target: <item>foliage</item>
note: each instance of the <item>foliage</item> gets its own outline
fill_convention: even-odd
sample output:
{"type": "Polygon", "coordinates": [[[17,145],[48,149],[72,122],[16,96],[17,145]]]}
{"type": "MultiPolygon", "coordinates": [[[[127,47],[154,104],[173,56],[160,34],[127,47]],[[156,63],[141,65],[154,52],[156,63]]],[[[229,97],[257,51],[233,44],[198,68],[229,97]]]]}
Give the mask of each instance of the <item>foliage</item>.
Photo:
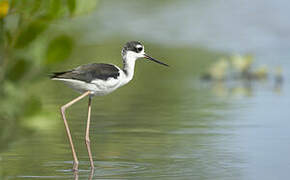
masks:
{"type": "Polygon", "coordinates": [[[73,42],[71,38],[69,36],[65,35],[60,35],[50,41],[49,43],[45,54],[46,58],[45,60],[46,64],[56,63],[59,61],[63,61],[67,59],[71,53],[73,48],[73,42]]]}
{"type": "MultiPolygon", "coordinates": [[[[40,98],[36,95],[29,91],[29,84],[24,82],[37,81],[43,72],[48,72],[50,67],[54,65],[62,62],[68,59],[73,51],[76,42],[74,36],[67,32],[59,32],[54,25],[64,21],[69,21],[76,16],[88,13],[95,9],[98,1],[94,0],[83,1],[79,0],[0,0],[0,100],[0,123],[7,121],[14,122],[32,117],[40,117],[42,104],[40,98]],[[90,4],[86,7],[84,4],[90,4]]],[[[0,134],[0,138],[4,134],[0,134]]]]}
{"type": "MultiPolygon", "coordinates": [[[[51,25],[57,21],[64,20],[71,17],[89,12],[96,7],[97,0],[86,1],[90,6],[84,6],[84,2],[79,0],[13,0],[9,1],[0,1],[0,49],[1,53],[0,66],[1,70],[0,79],[1,84],[6,79],[18,81],[18,79],[26,75],[29,70],[26,66],[33,67],[38,60],[34,59],[28,55],[33,49],[32,44],[38,44],[41,46],[39,39],[44,38],[40,36],[45,33],[49,29],[51,25]],[[18,74],[18,78],[9,78],[12,70],[21,71],[21,77],[18,74]],[[23,64],[25,68],[22,69],[16,68],[23,64]]],[[[44,48],[38,57],[43,57],[42,61],[45,61],[44,65],[49,65],[61,62],[67,59],[71,53],[74,45],[74,38],[66,33],[57,35],[48,38],[46,48],[44,48]]]]}
{"type": "Polygon", "coordinates": [[[8,13],[9,8],[9,4],[8,1],[3,1],[1,2],[0,3],[0,17],[1,19],[5,17],[8,13]]]}

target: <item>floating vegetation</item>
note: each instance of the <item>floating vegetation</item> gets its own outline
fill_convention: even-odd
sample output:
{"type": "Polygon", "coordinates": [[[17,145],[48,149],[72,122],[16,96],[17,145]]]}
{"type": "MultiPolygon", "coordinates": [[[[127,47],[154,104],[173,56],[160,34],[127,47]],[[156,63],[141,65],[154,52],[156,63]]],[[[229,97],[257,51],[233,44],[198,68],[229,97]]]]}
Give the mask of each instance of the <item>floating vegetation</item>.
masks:
{"type": "MultiPolygon", "coordinates": [[[[256,65],[254,56],[249,54],[243,55],[236,54],[231,56],[227,58],[224,57],[219,59],[210,66],[201,76],[201,80],[208,82],[213,82],[212,89],[216,89],[216,87],[222,87],[225,89],[230,88],[234,92],[236,92],[236,89],[240,89],[244,87],[251,91],[254,82],[265,82],[271,79],[274,81],[274,89],[280,89],[283,82],[282,68],[278,67],[271,69],[265,64],[261,65],[256,65]]],[[[220,88],[218,94],[229,94],[227,93],[220,93],[220,88]]],[[[253,93],[242,93],[249,95],[253,93]]],[[[239,90],[238,92],[243,92],[239,90]]]]}
{"type": "Polygon", "coordinates": [[[229,67],[229,64],[227,60],[223,58],[221,58],[211,66],[210,67],[208,71],[202,77],[202,79],[207,80],[213,80],[211,79],[220,80],[225,80],[226,76],[226,73],[229,67]]]}

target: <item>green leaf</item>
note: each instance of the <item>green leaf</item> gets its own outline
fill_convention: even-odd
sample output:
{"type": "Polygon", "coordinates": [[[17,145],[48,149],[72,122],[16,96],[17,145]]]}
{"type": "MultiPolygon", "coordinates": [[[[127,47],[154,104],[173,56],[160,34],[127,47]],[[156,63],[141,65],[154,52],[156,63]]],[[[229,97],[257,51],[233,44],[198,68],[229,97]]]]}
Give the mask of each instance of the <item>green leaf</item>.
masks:
{"type": "Polygon", "coordinates": [[[38,12],[41,7],[43,1],[39,0],[34,0],[32,6],[31,5],[30,15],[33,15],[38,12]]]}
{"type": "Polygon", "coordinates": [[[96,9],[94,8],[96,8],[99,1],[100,0],[75,0],[76,7],[73,13],[73,15],[80,15],[87,14],[94,10],[96,9]]]}
{"type": "Polygon", "coordinates": [[[40,99],[34,96],[30,96],[32,97],[29,97],[25,103],[27,105],[24,107],[24,111],[23,115],[26,116],[30,116],[34,115],[39,112],[42,108],[42,104],[40,100],[38,100],[40,99]]]}
{"type": "Polygon", "coordinates": [[[8,45],[10,45],[12,41],[12,37],[11,33],[7,30],[5,32],[5,40],[8,45]]]}
{"type": "Polygon", "coordinates": [[[15,48],[23,48],[30,44],[30,43],[36,39],[38,35],[39,35],[47,29],[48,25],[50,20],[49,19],[41,18],[42,19],[38,19],[32,22],[25,28],[21,31],[19,36],[16,41],[15,46],[15,48]]]}
{"type": "Polygon", "coordinates": [[[67,35],[60,35],[49,42],[46,52],[46,58],[45,63],[47,64],[51,64],[61,62],[65,60],[69,57],[71,53],[73,48],[73,43],[74,45],[72,38],[67,35]]]}
{"type": "Polygon", "coordinates": [[[75,11],[76,7],[76,0],[67,0],[67,3],[70,14],[73,15],[75,11]]]}
{"type": "Polygon", "coordinates": [[[29,61],[25,59],[16,59],[16,63],[10,68],[7,74],[7,78],[12,81],[16,81],[20,80],[24,75],[25,77],[25,73],[27,73],[29,71],[30,65],[29,61]]]}
{"type": "Polygon", "coordinates": [[[62,4],[62,1],[58,0],[51,0],[50,3],[49,11],[49,15],[52,17],[58,17],[60,13],[62,4]]]}

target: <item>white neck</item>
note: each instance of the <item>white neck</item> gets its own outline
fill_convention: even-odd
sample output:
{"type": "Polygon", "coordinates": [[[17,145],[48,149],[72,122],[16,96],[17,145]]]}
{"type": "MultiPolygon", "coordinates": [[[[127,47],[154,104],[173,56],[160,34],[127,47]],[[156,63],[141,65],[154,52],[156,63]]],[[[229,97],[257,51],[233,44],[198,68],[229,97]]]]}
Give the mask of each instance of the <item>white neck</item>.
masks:
{"type": "Polygon", "coordinates": [[[136,59],[137,59],[136,55],[131,53],[132,52],[127,52],[123,57],[123,71],[125,75],[125,78],[123,84],[125,84],[132,80],[134,75],[134,71],[136,59]]]}

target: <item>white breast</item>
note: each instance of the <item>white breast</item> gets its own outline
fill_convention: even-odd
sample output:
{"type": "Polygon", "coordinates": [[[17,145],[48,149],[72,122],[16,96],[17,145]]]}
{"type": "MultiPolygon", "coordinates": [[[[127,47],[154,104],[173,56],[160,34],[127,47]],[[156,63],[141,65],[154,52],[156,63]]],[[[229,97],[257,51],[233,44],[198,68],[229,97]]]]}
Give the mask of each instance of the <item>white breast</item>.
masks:
{"type": "Polygon", "coordinates": [[[93,84],[95,87],[95,89],[91,91],[94,91],[94,95],[105,95],[112,92],[118,88],[120,87],[121,83],[121,79],[118,77],[117,79],[113,78],[108,78],[107,80],[103,80],[97,79],[98,80],[94,80],[89,84],[93,84]]]}

